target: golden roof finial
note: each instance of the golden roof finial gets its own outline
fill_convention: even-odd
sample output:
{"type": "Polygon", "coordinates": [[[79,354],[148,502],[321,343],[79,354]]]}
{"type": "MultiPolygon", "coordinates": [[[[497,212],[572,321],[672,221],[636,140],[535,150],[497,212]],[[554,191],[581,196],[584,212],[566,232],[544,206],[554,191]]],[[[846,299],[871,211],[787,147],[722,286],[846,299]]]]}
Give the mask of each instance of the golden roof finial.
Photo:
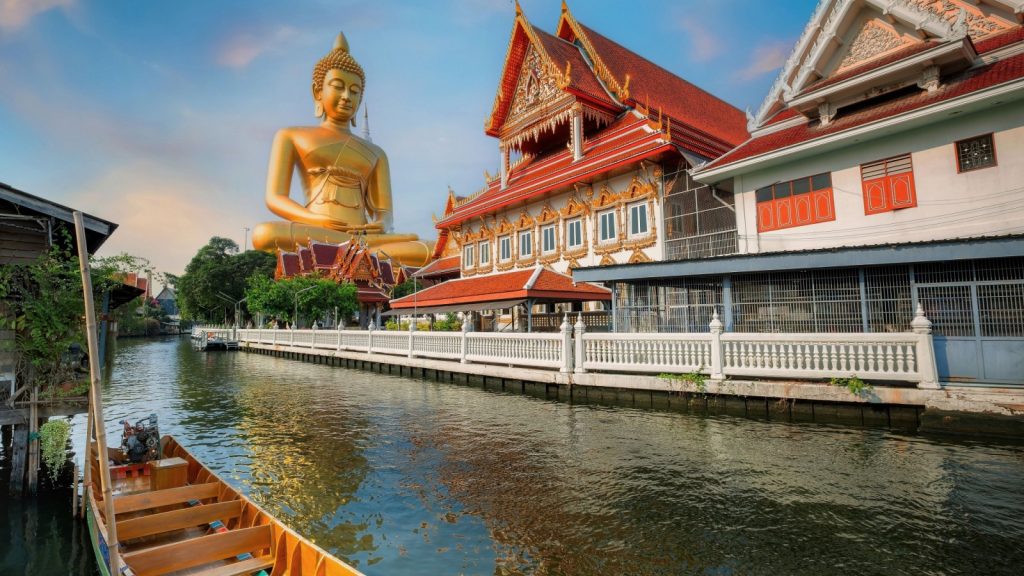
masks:
{"type": "Polygon", "coordinates": [[[626,74],[625,78],[625,82],[622,88],[622,98],[625,99],[629,98],[629,86],[631,78],[629,74],[626,74]]]}
{"type": "Polygon", "coordinates": [[[334,43],[333,48],[335,50],[339,50],[343,52],[349,52],[349,45],[346,37],[343,32],[339,32],[334,43]]]}
{"type": "Polygon", "coordinates": [[[521,8],[520,4],[518,0],[515,0],[515,5],[516,15],[517,17],[521,17],[523,16],[523,12],[521,8]]]}
{"type": "Polygon", "coordinates": [[[568,12],[568,8],[567,4],[565,0],[562,0],[561,7],[561,12],[564,13],[568,12]]]}

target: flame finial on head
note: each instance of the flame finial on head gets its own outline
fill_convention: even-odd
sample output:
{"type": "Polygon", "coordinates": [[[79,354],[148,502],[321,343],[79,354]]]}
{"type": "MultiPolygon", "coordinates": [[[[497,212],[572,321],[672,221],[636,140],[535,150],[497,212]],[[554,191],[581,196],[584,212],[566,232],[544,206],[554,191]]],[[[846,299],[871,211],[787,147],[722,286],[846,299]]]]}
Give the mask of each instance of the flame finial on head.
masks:
{"type": "Polygon", "coordinates": [[[334,43],[333,49],[316,64],[313,73],[313,93],[318,93],[322,87],[327,72],[332,69],[338,69],[358,75],[365,86],[365,74],[362,68],[349,52],[349,44],[343,32],[339,32],[334,43]]]}

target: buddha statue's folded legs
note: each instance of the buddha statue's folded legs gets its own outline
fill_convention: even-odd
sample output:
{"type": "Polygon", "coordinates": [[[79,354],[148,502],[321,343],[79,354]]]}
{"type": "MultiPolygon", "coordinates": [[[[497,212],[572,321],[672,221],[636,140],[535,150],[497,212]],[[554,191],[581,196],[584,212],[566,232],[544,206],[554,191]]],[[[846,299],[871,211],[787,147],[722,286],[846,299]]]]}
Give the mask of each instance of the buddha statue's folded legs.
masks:
{"type": "MultiPolygon", "coordinates": [[[[259,223],[253,230],[252,239],[254,249],[273,252],[277,249],[293,252],[297,251],[298,247],[307,245],[310,240],[328,243],[340,244],[353,238],[353,234],[336,230],[332,230],[304,224],[284,221],[259,223]]],[[[406,266],[420,267],[428,262],[433,251],[433,242],[423,242],[414,234],[360,234],[372,252],[382,252],[392,259],[406,266]]]]}

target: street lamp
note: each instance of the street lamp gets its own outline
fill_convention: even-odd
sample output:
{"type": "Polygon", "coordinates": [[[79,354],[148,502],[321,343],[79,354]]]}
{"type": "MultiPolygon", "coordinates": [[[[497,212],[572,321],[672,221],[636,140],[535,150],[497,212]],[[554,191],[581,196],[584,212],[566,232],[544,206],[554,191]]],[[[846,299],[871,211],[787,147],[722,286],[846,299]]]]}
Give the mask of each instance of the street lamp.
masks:
{"type": "Polygon", "coordinates": [[[293,328],[297,327],[297,308],[298,296],[302,293],[310,290],[317,287],[315,284],[313,285],[295,292],[294,297],[293,325],[293,328]]]}
{"type": "Polygon", "coordinates": [[[232,303],[235,310],[234,319],[234,323],[237,328],[239,326],[240,314],[240,303],[247,301],[247,297],[244,297],[240,300],[236,301],[228,295],[222,292],[218,291],[217,295],[221,298],[227,301],[232,303]]]}

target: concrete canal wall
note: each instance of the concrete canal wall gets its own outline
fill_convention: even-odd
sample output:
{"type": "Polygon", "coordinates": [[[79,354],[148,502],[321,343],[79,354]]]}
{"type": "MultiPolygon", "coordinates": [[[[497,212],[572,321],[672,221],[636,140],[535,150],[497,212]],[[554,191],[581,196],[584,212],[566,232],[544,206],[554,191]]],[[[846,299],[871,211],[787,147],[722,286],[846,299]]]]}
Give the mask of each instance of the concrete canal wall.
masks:
{"type": "Polygon", "coordinates": [[[938,389],[923,389],[912,386],[875,386],[860,395],[822,381],[730,379],[701,383],[641,374],[560,371],[556,369],[476,363],[285,344],[267,344],[243,341],[240,346],[243,351],[341,367],[476,386],[552,399],[745,416],[755,418],[888,427],[911,430],[995,435],[1024,438],[1024,391],[1009,389],[984,389],[948,386],[938,389]]]}

